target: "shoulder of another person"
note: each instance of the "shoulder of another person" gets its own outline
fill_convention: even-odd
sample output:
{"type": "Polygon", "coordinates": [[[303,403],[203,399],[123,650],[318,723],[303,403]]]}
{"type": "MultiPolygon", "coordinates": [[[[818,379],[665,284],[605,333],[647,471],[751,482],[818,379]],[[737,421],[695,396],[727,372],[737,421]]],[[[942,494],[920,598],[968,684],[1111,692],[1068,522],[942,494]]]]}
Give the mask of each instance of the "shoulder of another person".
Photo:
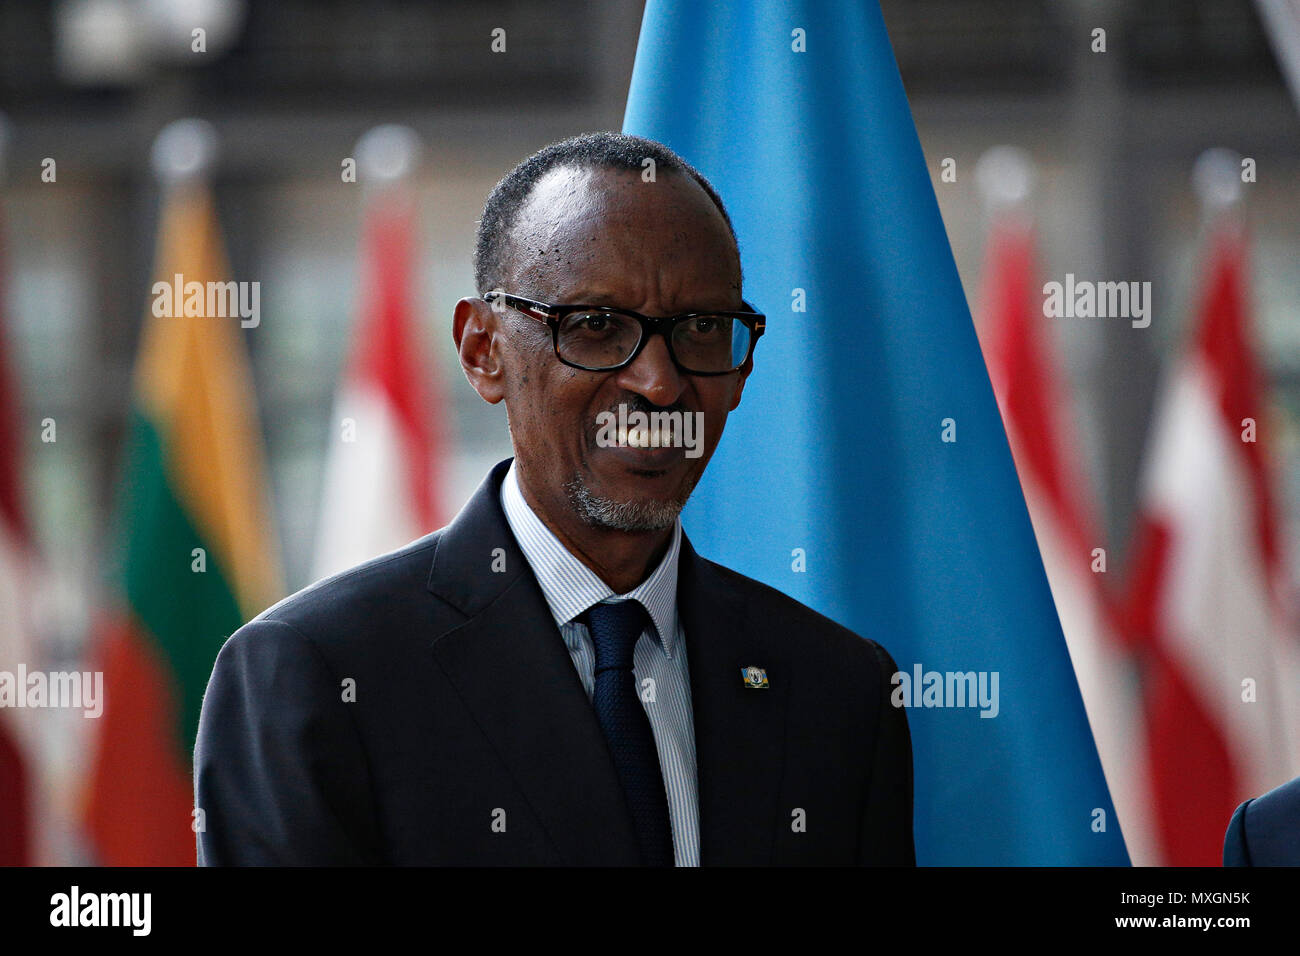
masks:
{"type": "Polygon", "coordinates": [[[1248,833],[1255,828],[1287,829],[1300,835],[1300,776],[1245,803],[1245,823],[1248,833]]]}

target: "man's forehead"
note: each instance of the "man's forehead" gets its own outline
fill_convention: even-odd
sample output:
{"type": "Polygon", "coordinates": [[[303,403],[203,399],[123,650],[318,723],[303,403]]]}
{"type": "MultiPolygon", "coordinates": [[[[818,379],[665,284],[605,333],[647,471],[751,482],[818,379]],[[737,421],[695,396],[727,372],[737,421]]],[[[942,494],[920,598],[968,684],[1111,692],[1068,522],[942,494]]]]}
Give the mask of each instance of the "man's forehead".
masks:
{"type": "Polygon", "coordinates": [[[516,222],[522,224],[558,223],[594,215],[606,202],[614,181],[603,177],[597,180],[597,175],[606,171],[563,166],[548,171],[535,182],[520,207],[516,222]]]}
{"type": "Polygon", "coordinates": [[[646,181],[639,172],[630,169],[565,165],[549,171],[538,180],[521,206],[516,225],[534,233],[540,229],[555,233],[586,227],[598,228],[608,225],[625,226],[643,221],[673,220],[680,223],[683,214],[698,213],[700,227],[709,231],[726,228],[720,213],[704,189],[689,176],[674,170],[660,171],[652,181],[646,181]]]}
{"type": "Polygon", "coordinates": [[[730,274],[736,271],[734,246],[724,221],[705,192],[690,177],[673,171],[652,183],[643,182],[639,173],[633,170],[565,167],[550,171],[538,181],[515,224],[512,247],[516,280],[553,296],[552,301],[630,307],[630,297],[639,300],[645,283],[658,287],[672,299],[683,299],[689,308],[727,308],[740,290],[730,274]]]}
{"type": "Polygon", "coordinates": [[[576,277],[566,281],[558,281],[555,286],[562,302],[579,302],[583,304],[617,306],[625,304],[624,295],[618,291],[610,289],[600,284],[587,282],[580,278],[576,277]]]}

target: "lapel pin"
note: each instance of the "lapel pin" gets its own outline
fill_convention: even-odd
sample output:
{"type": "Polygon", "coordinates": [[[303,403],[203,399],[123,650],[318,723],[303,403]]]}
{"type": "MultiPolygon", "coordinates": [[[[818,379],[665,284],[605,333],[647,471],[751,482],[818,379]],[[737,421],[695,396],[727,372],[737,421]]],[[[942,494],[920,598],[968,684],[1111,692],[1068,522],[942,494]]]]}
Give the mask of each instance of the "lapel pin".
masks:
{"type": "Polygon", "coordinates": [[[741,667],[742,679],[745,687],[749,689],[769,689],[769,682],[765,669],[755,666],[741,667]]]}

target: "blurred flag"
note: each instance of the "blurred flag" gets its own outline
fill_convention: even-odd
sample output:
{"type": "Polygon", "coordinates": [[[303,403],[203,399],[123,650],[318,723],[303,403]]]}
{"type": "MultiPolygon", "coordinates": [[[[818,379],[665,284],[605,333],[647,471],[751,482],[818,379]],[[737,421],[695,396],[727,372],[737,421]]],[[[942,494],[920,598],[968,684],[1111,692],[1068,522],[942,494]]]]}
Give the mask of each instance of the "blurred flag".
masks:
{"type": "Polygon", "coordinates": [[[1191,344],[1165,383],[1158,401],[1146,456],[1126,629],[1142,655],[1155,819],[1165,865],[1219,865],[1225,830],[1235,806],[1296,776],[1293,653],[1283,611],[1284,577],[1278,514],[1267,468],[1271,436],[1261,374],[1252,355],[1247,311],[1245,238],[1238,225],[1226,221],[1216,230],[1206,257],[1206,282],[1191,344]]]}
{"type": "MultiPolygon", "coordinates": [[[[193,865],[196,860],[191,761],[202,697],[218,650],[233,631],[281,595],[278,559],[270,528],[253,391],[238,317],[220,317],[206,298],[198,307],[203,314],[184,314],[188,299],[163,316],[152,306],[146,318],[136,371],[120,489],[116,565],[119,606],[104,626],[97,652],[104,679],[106,705],[99,722],[87,822],[100,863],[111,865],[193,865]]],[[[207,187],[191,179],[172,186],[164,199],[155,276],[162,283],[226,281],[229,275],[207,187]]]]}
{"type": "Polygon", "coordinates": [[[1110,554],[1094,555],[1094,549],[1103,547],[1065,396],[1068,387],[1054,357],[1044,322],[1032,229],[1017,215],[1005,214],[996,221],[989,238],[981,300],[980,338],[1036,537],[1107,780],[1132,862],[1139,865],[1155,865],[1151,830],[1138,676],[1120,635],[1118,613],[1103,584],[1110,554]]]}
{"type": "Polygon", "coordinates": [[[412,306],[414,242],[414,204],[398,184],[372,196],[365,223],[362,254],[363,285],[350,362],[335,405],[314,571],[319,578],[399,547],[437,528],[442,520],[439,423],[430,395],[437,393],[434,365],[424,362],[412,306]]]}
{"type": "MultiPolygon", "coordinates": [[[[29,620],[24,613],[30,592],[30,540],[21,491],[22,440],[19,427],[18,392],[9,372],[12,352],[5,341],[4,286],[0,285],[0,672],[16,676],[20,664],[35,670],[29,620]]],[[[33,861],[34,835],[33,831],[36,760],[25,720],[32,712],[0,706],[0,865],[30,865],[33,861]]],[[[0,259],[0,280],[4,278],[3,263],[0,259]]],[[[14,686],[15,692],[22,693],[26,688],[14,686]]]]}
{"type": "Polygon", "coordinates": [[[920,864],[1125,864],[1127,857],[941,217],[879,7],[859,0],[760,0],[743,6],[648,0],[623,128],[673,146],[710,178],[728,204],[740,237],[747,298],[770,317],[744,398],[686,514],[687,529],[701,553],[773,585],[887,647],[905,674],[939,675],[942,707],[912,706],[917,857],[920,864]],[[948,673],[982,678],[993,706],[959,706],[948,673]]]}

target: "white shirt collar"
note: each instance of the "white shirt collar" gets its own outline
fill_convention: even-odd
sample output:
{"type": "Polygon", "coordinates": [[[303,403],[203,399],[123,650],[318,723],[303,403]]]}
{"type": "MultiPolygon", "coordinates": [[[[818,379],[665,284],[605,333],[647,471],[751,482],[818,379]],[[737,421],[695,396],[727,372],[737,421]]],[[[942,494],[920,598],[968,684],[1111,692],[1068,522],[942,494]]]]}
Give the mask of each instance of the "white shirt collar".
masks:
{"type": "Polygon", "coordinates": [[[643,582],[625,594],[617,595],[590,569],[571,553],[536,514],[524,498],[518,484],[515,464],[513,460],[501,487],[501,500],[507,521],[539,583],[557,625],[568,623],[594,605],[609,598],[638,600],[648,611],[666,655],[672,658],[677,628],[677,576],[682,531],[680,520],[675,521],[670,546],[659,564],[643,582]]]}

